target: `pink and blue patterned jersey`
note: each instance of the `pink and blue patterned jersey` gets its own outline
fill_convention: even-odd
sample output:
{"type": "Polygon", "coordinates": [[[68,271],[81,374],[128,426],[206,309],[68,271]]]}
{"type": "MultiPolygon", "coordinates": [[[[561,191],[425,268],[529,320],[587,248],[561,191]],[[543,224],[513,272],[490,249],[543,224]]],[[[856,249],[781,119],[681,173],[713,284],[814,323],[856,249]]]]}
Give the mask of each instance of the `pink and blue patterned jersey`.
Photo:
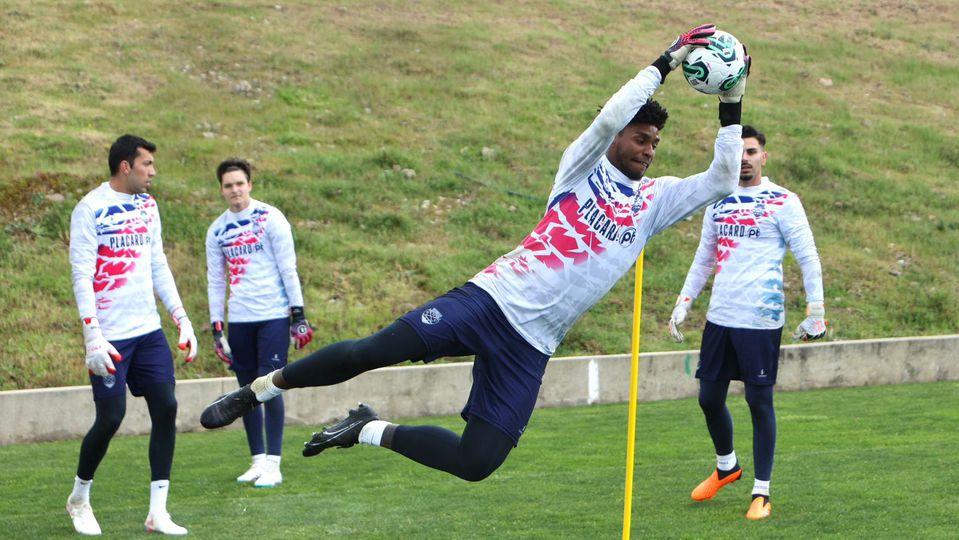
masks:
{"type": "Polygon", "coordinates": [[[107,181],[89,193],[76,205],[71,216],[70,249],[73,288],[81,319],[98,317],[104,337],[109,340],[120,340],[144,335],[160,328],[154,289],[170,313],[182,305],[163,250],[160,219],[156,202],[149,194],[130,195],[114,191],[107,181]]]}
{"type": "Polygon", "coordinates": [[[229,321],[234,322],[255,322],[289,317],[289,306],[303,306],[303,298],[296,267],[296,257],[290,224],[279,209],[251,198],[250,205],[238,214],[228,210],[219,216],[207,230],[206,244],[209,306],[211,321],[224,321],[224,300],[229,280],[229,321]]]}
{"type": "Polygon", "coordinates": [[[731,194],[707,208],[704,215],[701,239],[681,294],[696,299],[715,267],[715,274],[707,319],[717,325],[734,328],[767,329],[781,328],[785,323],[783,272],[782,264],[787,245],[800,263],[808,302],[823,302],[821,267],[811,230],[802,205],[797,195],[763,177],[759,186],[739,187],[731,194]]]}
{"type": "Polygon", "coordinates": [[[720,128],[715,144],[714,159],[708,170],[684,179],[672,177],[629,179],[609,162],[605,154],[615,135],[622,130],[661,83],[659,70],[649,66],[628,82],[606,103],[593,123],[566,150],[561,160],[543,219],[516,249],[501,257],[470,280],[493,297],[512,326],[532,345],[545,354],[552,355],[569,329],[586,310],[602,298],[634,263],[650,237],[698,209],[730,192],[736,185],[742,148],[741,125],[720,128]]]}

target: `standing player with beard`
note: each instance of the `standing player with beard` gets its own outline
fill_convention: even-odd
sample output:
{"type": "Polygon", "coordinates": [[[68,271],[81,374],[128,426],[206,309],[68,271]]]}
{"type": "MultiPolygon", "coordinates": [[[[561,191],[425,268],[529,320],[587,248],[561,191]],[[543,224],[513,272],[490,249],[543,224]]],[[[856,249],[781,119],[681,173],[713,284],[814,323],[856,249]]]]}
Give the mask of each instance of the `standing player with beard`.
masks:
{"type": "MultiPolygon", "coordinates": [[[[230,159],[221,162],[216,171],[222,194],[230,207],[209,226],[206,239],[209,307],[216,355],[233,370],[241,387],[257,378],[287,365],[289,344],[292,340],[296,350],[306,346],[312,338],[313,330],[305,318],[303,297],[296,267],[296,257],[290,224],[278,209],[251,198],[252,169],[246,160],[230,159]],[[229,324],[227,336],[223,335],[224,301],[229,276],[229,324]]],[[[237,478],[237,482],[254,482],[255,487],[273,487],[283,482],[280,467],[285,415],[283,397],[278,397],[244,414],[243,421],[252,460],[250,468],[237,478]]]]}
{"type": "Polygon", "coordinates": [[[472,389],[462,412],[466,425],[461,435],[439,427],[396,425],[379,419],[370,407],[362,404],[338,424],[319,432],[305,446],[304,455],[311,456],[331,447],[347,447],[360,443],[385,447],[419,463],[470,481],[481,481],[499,467],[520,438],[531,416],[548,360],[572,324],[607,293],[636,260],[649,238],[699,208],[728,194],[736,185],[742,148],[740,117],[746,78],[720,97],[719,116],[721,125],[715,143],[713,160],[708,170],[687,178],[644,176],[654,157],[668,113],[651,97],[670,71],[680,65],[692,47],[706,45],[715,28],[706,24],[682,34],[652,65],[644,69],[612,96],[589,127],[564,151],[542,220],[517,248],[500,258],[462,286],[409,312],[376,334],[362,339],[332,344],[211,403],[200,418],[208,429],[227,425],[259,403],[271,400],[287,389],[336,384],[373,369],[411,360],[429,362],[444,356],[475,355],[472,389]]]}
{"type": "Polygon", "coordinates": [[[725,402],[730,380],[742,380],[752,419],[755,478],[751,504],[745,517],[753,520],[767,518],[771,512],[769,489],[775,447],[776,425],[773,404],[773,386],[776,382],[781,335],[785,319],[782,263],[787,245],[794,254],[802,270],[807,303],[807,317],[794,332],[793,339],[812,340],[821,338],[826,330],[820,261],[804,209],[797,195],[765,178],[761,171],[767,160],[765,135],[750,126],[742,126],[743,148],[739,186],[732,194],[707,208],[704,216],[700,243],[669,322],[669,330],[676,342],[684,341],[680,328],[694,299],[698,296],[715,266],[716,270],[701,347],[700,363],[695,376],[700,379],[699,400],[717,456],[717,469],[693,490],[691,497],[698,501],[711,499],[722,487],[738,480],[743,473],[733,448],[733,422],[725,402]]]}
{"type": "Polygon", "coordinates": [[[139,137],[125,134],[116,140],[109,150],[110,179],[86,195],[72,212],[70,235],[70,256],[73,286],[86,344],[86,365],[89,371],[96,410],[95,422],[82,442],[74,488],[66,505],[76,531],[82,534],[99,535],[101,530],[90,505],[90,490],[95,472],[126,412],[126,386],[134,396],[145,397],[151,419],[149,458],[151,470],[150,505],[145,525],[146,530],[176,535],[187,534],[187,530],[172,521],[166,507],[175,443],[177,402],[174,393],[175,380],[172,355],[162,330],[154,293],[160,297],[179,329],[179,349],[187,350],[186,361],[191,362],[196,355],[197,345],[192,326],[183,307],[163,250],[160,219],[156,201],[148,194],[156,172],[154,161],[155,145],[139,137]]]}

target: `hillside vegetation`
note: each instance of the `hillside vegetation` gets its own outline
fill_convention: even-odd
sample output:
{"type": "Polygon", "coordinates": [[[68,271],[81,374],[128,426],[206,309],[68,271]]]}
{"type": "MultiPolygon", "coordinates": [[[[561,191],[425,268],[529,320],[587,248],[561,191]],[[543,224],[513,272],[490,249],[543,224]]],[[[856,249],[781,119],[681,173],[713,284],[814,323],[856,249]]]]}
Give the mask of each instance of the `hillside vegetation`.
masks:
{"type": "MultiPolygon", "coordinates": [[[[461,283],[524,238],[541,216],[560,156],[611,93],[662,52],[677,33],[699,22],[713,22],[744,40],[755,59],[743,119],[768,133],[768,176],[800,194],[810,218],[824,266],[827,312],[832,340],[954,333],[959,326],[959,136],[956,123],[959,100],[959,11],[950,0],[925,2],[921,9],[894,2],[779,2],[773,6],[691,2],[375,2],[43,2],[5,0],[0,12],[0,217],[0,390],[85,383],[81,335],[70,282],[67,247],[70,211],[83,194],[107,178],[107,148],[120,133],[133,132],[159,144],[154,194],[159,202],[168,257],[202,345],[196,365],[177,367],[181,379],[225,374],[209,339],[203,238],[208,224],[225,208],[212,170],[225,156],[246,156],[256,167],[253,196],[280,207],[294,225],[308,315],[317,327],[318,344],[367,334],[406,310],[461,283]]],[[[686,345],[669,342],[664,326],[697,245],[701,219],[698,214],[651,241],[646,250],[642,351],[697,347],[707,303],[705,295],[694,304],[686,345]]],[[[696,93],[675,73],[656,96],[672,113],[650,175],[691,175],[708,166],[717,125],[715,99],[696,93]]],[[[633,277],[627,277],[574,327],[557,355],[628,352],[631,321],[633,277]]],[[[786,266],[789,331],[800,321],[805,303],[799,269],[790,257],[786,266]]]]}

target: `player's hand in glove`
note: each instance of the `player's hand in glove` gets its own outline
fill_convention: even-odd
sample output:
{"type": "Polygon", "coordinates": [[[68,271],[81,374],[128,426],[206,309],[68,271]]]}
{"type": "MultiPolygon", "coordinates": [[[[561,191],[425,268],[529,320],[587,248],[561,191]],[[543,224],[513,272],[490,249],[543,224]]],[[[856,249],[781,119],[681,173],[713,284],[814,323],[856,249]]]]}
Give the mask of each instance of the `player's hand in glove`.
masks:
{"type": "Polygon", "coordinates": [[[714,34],[716,29],[715,25],[711,24],[704,24],[691,29],[681,34],[667,49],[663,54],[663,58],[667,60],[670,70],[676,69],[686,58],[694,46],[706,46],[710,44],[708,38],[714,34]]]}
{"type": "Polygon", "coordinates": [[[670,334],[676,343],[683,343],[684,337],[680,329],[680,327],[684,322],[693,299],[683,295],[679,295],[676,301],[676,303],[668,324],[670,334]]]}
{"type": "Polygon", "coordinates": [[[114,361],[119,362],[123,359],[116,349],[103,337],[98,320],[94,318],[84,318],[83,323],[83,332],[86,349],[85,363],[91,374],[102,376],[116,373],[114,361]]]}
{"type": "Polygon", "coordinates": [[[233,361],[231,349],[226,338],[223,333],[223,321],[214,321],[212,330],[214,341],[214,348],[216,356],[222,361],[229,366],[231,366],[233,361]]]}
{"type": "Polygon", "coordinates": [[[291,339],[291,344],[298,350],[303,348],[312,341],[314,331],[312,327],[305,317],[304,309],[301,305],[296,307],[291,307],[291,325],[290,329],[291,339]]]}
{"type": "Polygon", "coordinates": [[[180,307],[172,312],[172,317],[178,329],[179,333],[178,348],[186,351],[185,363],[191,363],[194,359],[197,352],[197,340],[192,325],[187,316],[184,308],[180,307]]]}
{"type": "Polygon", "coordinates": [[[721,103],[740,103],[745,93],[746,85],[751,68],[752,58],[746,51],[746,46],[743,42],[743,51],[745,55],[745,65],[746,73],[735,86],[719,94],[719,99],[721,103]]]}
{"type": "Polygon", "coordinates": [[[825,335],[827,323],[825,316],[824,304],[820,302],[807,303],[807,317],[796,329],[792,336],[794,340],[809,341],[819,339],[825,335]]]}

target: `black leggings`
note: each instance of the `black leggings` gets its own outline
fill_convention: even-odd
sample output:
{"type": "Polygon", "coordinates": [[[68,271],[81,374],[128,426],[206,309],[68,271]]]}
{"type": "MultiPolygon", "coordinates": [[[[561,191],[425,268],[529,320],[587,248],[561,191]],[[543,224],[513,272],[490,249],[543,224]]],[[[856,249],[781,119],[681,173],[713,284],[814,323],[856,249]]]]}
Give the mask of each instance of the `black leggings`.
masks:
{"type": "Polygon", "coordinates": [[[397,426],[390,449],[416,462],[454,475],[466,481],[476,482],[485,479],[503,463],[513,447],[513,442],[503,431],[472,415],[460,437],[450,430],[435,426],[397,426]]]}
{"type": "MultiPolygon", "coordinates": [[[[144,394],[151,419],[151,430],[149,446],[149,459],[151,467],[151,481],[170,479],[175,444],[177,403],[175,397],[173,384],[157,384],[144,388],[144,394]]],[[[95,401],[96,415],[94,423],[82,441],[77,472],[77,476],[85,481],[92,479],[125,415],[126,409],[126,393],[113,398],[95,401]]]]}
{"type": "Polygon", "coordinates": [[[409,360],[419,360],[425,357],[427,350],[422,340],[410,326],[404,322],[397,320],[387,327],[373,335],[362,339],[342,341],[326,346],[283,368],[282,375],[285,381],[293,388],[325,386],[341,383],[367,371],[400,363],[409,360]]]}
{"type": "MultiPolygon", "coordinates": [[[[753,427],[753,446],[755,479],[770,481],[774,458],[776,435],[776,424],[773,400],[773,385],[745,384],[745,398],[750,410],[753,427]]],[[[705,416],[708,430],[718,455],[727,455],[733,451],[733,422],[725,402],[730,381],[710,381],[700,380],[699,403],[705,416]]]]}
{"type": "MultiPolygon", "coordinates": [[[[505,433],[488,423],[475,417],[470,417],[461,437],[449,430],[435,426],[397,426],[391,445],[392,450],[414,461],[432,468],[447,472],[467,481],[478,481],[487,477],[501,465],[513,447],[513,441],[505,433]]],[[[408,324],[399,320],[373,335],[365,338],[334,343],[286,366],[282,372],[284,380],[293,388],[333,385],[350,379],[366,371],[399,363],[408,360],[419,360],[425,357],[427,350],[422,340],[408,324]]]]}

